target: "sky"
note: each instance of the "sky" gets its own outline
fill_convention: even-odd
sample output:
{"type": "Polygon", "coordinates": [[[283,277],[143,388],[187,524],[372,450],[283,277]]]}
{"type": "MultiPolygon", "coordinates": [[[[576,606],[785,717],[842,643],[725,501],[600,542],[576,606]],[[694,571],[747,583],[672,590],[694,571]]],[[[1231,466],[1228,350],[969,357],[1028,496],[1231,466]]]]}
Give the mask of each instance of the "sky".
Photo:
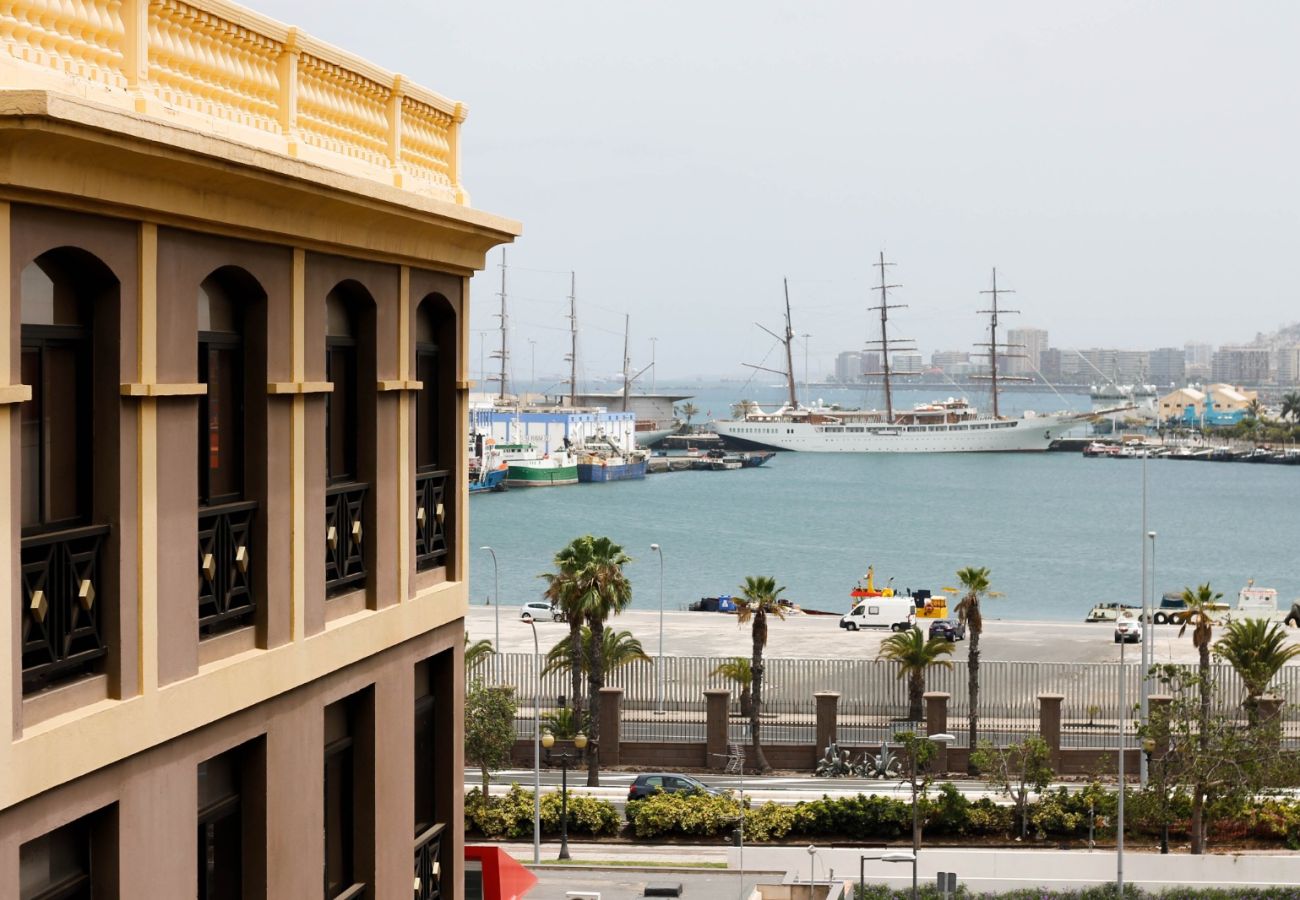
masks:
{"type": "MultiPolygon", "coordinates": [[[[1230,345],[1299,319],[1300,166],[1300,3],[863,2],[479,0],[461,3],[334,0],[248,0],[255,8],[469,105],[462,136],[462,177],[475,207],[522,221],[525,233],[506,253],[512,378],[545,380],[566,367],[569,272],[575,272],[583,379],[619,371],[626,314],[634,370],[654,360],[658,380],[742,375],[744,362],[780,367],[773,339],[754,324],[780,331],[786,278],[795,328],[816,379],[842,350],[864,349],[880,252],[890,261],[893,336],[914,339],[921,351],[970,349],[984,337],[983,310],[994,266],[1014,310],[1004,325],[1046,328],[1054,346],[1144,349],[1196,341],[1230,345]]],[[[476,356],[496,342],[501,250],[472,287],[476,356]]]]}

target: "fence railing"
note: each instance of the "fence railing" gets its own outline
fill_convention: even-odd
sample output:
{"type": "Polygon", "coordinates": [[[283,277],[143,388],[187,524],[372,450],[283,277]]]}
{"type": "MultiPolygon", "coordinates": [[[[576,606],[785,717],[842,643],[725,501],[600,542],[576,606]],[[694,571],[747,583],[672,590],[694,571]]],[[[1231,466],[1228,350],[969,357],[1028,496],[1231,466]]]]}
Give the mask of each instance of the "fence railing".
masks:
{"type": "Polygon", "coordinates": [[[200,636],[206,636],[251,622],[256,611],[257,599],[253,590],[252,548],[254,523],[258,508],[256,500],[200,508],[198,516],[198,615],[200,636]]]}
{"type": "MultiPolygon", "coordinates": [[[[985,727],[1037,731],[1040,693],[1062,694],[1062,735],[1087,732],[1089,723],[1114,723],[1119,716],[1119,664],[983,661],[979,670],[981,732],[985,727]]],[[[858,728],[868,734],[908,715],[907,680],[897,678],[897,663],[865,659],[812,659],[774,658],[767,661],[763,713],[780,718],[815,716],[817,692],[834,691],[840,694],[838,709],[840,730],[858,728]]],[[[730,657],[664,657],[663,662],[663,709],[670,714],[695,714],[703,721],[706,689],[730,689],[733,693],[732,715],[739,715],[738,691],[727,679],[710,673],[730,657]]],[[[508,653],[478,669],[479,676],[514,686],[521,705],[530,706],[537,696],[544,709],[558,705],[558,698],[569,693],[567,673],[553,672],[537,682],[532,653],[508,653]]],[[[658,676],[654,663],[638,662],[609,673],[606,686],[622,688],[624,716],[656,709],[658,676]]],[[[954,660],[952,668],[927,672],[926,690],[948,692],[950,723],[969,717],[968,670],[965,660],[954,660]]],[[[1220,711],[1239,711],[1246,692],[1230,665],[1212,665],[1212,676],[1217,683],[1216,702],[1220,711]]],[[[1275,678],[1271,691],[1289,701],[1300,700],[1300,666],[1288,665],[1275,678]]],[[[1126,695],[1132,705],[1138,700],[1142,675],[1137,662],[1125,665],[1126,695]]],[[[1286,702],[1282,708],[1283,722],[1300,722],[1300,703],[1286,702]]]]}
{"type": "Polygon", "coordinates": [[[448,476],[447,469],[416,474],[415,485],[416,515],[416,568],[422,571],[446,564],[447,550],[444,498],[448,476]]]}
{"type": "Polygon", "coordinates": [[[224,0],[13,0],[0,13],[0,52],[41,80],[110,105],[200,126],[201,130],[457,203],[469,202],[459,181],[459,128],[466,115],[465,106],[286,25],[224,0]]]}
{"type": "Polygon", "coordinates": [[[349,483],[328,488],[326,492],[326,529],[325,584],[327,595],[334,595],[363,586],[366,580],[364,544],[364,519],[368,485],[363,483],[349,483]]]}
{"type": "Polygon", "coordinates": [[[22,585],[22,679],[24,692],[38,690],[60,679],[89,671],[108,653],[100,623],[100,612],[105,598],[101,596],[106,586],[100,578],[100,562],[104,543],[110,532],[109,526],[90,526],[24,538],[21,543],[22,585]]]}

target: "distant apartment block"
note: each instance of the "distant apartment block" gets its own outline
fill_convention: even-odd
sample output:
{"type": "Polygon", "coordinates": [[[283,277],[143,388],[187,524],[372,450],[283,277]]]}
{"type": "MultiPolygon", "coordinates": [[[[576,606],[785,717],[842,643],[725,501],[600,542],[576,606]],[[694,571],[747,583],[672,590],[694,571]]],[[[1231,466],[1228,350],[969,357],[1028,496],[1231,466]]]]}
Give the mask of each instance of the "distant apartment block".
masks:
{"type": "Polygon", "coordinates": [[[1213,354],[1211,361],[1211,377],[1214,381],[1242,385],[1259,385],[1269,381],[1271,372],[1269,352],[1266,348],[1240,347],[1222,347],[1213,354]]]}
{"type": "Polygon", "coordinates": [[[1039,371],[1041,353],[1048,348],[1048,330],[1035,328],[1016,328],[1007,330],[1007,341],[1011,347],[1005,366],[1006,374],[1017,375],[1031,375],[1039,371]]]}
{"type": "Polygon", "coordinates": [[[931,358],[931,366],[949,375],[967,374],[971,367],[971,353],[963,351],[933,351],[931,358]]]}
{"type": "Polygon", "coordinates": [[[916,374],[921,373],[924,367],[923,353],[913,351],[893,353],[891,364],[892,372],[899,375],[916,374]]]}
{"type": "Polygon", "coordinates": [[[834,367],[834,376],[836,381],[843,384],[854,383],[861,381],[865,370],[863,364],[863,351],[843,351],[836,356],[834,367]]]}
{"type": "Polygon", "coordinates": [[[1278,385],[1293,386],[1300,384],[1300,344],[1292,344],[1278,349],[1276,355],[1275,379],[1278,385]]]}
{"type": "Polygon", "coordinates": [[[1185,350],[1178,348],[1162,348],[1149,351],[1149,365],[1148,382],[1161,388],[1181,386],[1186,380],[1185,350]]]}

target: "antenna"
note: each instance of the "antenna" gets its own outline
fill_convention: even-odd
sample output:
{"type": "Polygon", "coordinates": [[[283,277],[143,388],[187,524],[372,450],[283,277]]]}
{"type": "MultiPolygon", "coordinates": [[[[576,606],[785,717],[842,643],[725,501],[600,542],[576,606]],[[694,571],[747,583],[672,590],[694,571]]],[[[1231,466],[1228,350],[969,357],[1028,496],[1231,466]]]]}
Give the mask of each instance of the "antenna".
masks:
{"type": "Polygon", "coordinates": [[[500,374],[496,378],[500,383],[498,401],[504,404],[507,384],[507,366],[508,352],[507,335],[508,327],[506,281],[506,252],[504,246],[502,250],[501,273],[501,287],[499,295],[501,300],[500,312],[496,315],[500,320],[500,328],[501,340],[500,349],[490,354],[491,359],[500,359],[500,374]]]}
{"type": "MultiPolygon", "coordinates": [[[[991,309],[977,311],[982,315],[990,315],[990,342],[975,344],[988,348],[988,354],[976,354],[981,356],[987,355],[990,361],[990,372],[993,418],[1000,418],[998,402],[998,343],[997,338],[998,318],[1000,314],[1019,314],[1019,310],[1001,309],[998,304],[998,297],[1003,294],[1016,293],[1012,290],[999,289],[997,285],[997,271],[995,266],[992,271],[992,290],[979,292],[992,297],[991,309]]],[[[1028,377],[1003,376],[1003,381],[1031,381],[1028,377]]],[[[1013,345],[1004,343],[1000,345],[1005,349],[1023,349],[1023,345],[1013,345]]],[[[1024,354],[1004,354],[1002,358],[1025,358],[1024,354]]]]}
{"type": "Polygon", "coordinates": [[[880,339],[866,341],[868,346],[876,345],[880,347],[882,362],[882,372],[863,373],[863,375],[882,376],[885,390],[887,421],[892,424],[894,420],[892,401],[891,368],[889,359],[891,350],[916,350],[913,339],[890,339],[888,335],[888,313],[890,309],[906,308],[905,304],[888,304],[888,290],[898,288],[903,285],[886,283],[886,269],[895,264],[886,262],[882,250],[879,255],[879,262],[872,265],[880,269],[880,285],[874,290],[880,290],[880,305],[868,307],[868,311],[878,311],[880,315],[880,339]]]}

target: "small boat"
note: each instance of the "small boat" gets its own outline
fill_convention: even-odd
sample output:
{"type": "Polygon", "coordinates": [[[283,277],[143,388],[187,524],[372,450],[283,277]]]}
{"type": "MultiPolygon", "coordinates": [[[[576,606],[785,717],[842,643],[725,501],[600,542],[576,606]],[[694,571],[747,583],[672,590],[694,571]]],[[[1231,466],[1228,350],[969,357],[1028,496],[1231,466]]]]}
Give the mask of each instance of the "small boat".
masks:
{"type": "Polygon", "coordinates": [[[471,494],[491,492],[504,492],[507,488],[506,479],[508,472],[508,466],[503,457],[496,449],[493,442],[485,441],[480,434],[474,441],[475,453],[470,456],[468,468],[469,490],[471,494]]]}
{"type": "Polygon", "coordinates": [[[505,483],[510,487],[539,487],[568,485],[578,483],[577,462],[566,449],[554,453],[540,452],[536,444],[526,443],[513,444],[496,444],[495,448],[503,457],[508,467],[505,483]]]}
{"type": "Polygon", "coordinates": [[[647,471],[647,455],[645,451],[633,448],[621,448],[603,435],[590,440],[578,450],[577,470],[579,481],[585,483],[643,479],[647,471]]]}
{"type": "Polygon", "coordinates": [[[736,609],[736,604],[729,594],[717,597],[704,597],[688,605],[688,610],[693,611],[734,613],[736,609]]]}
{"type": "Polygon", "coordinates": [[[1085,618],[1085,622],[1113,622],[1122,616],[1141,615],[1141,605],[1102,602],[1094,605],[1085,618]]]}
{"type": "Polygon", "coordinates": [[[738,454],[743,467],[749,468],[761,466],[776,455],[774,451],[751,451],[738,454]]]}

